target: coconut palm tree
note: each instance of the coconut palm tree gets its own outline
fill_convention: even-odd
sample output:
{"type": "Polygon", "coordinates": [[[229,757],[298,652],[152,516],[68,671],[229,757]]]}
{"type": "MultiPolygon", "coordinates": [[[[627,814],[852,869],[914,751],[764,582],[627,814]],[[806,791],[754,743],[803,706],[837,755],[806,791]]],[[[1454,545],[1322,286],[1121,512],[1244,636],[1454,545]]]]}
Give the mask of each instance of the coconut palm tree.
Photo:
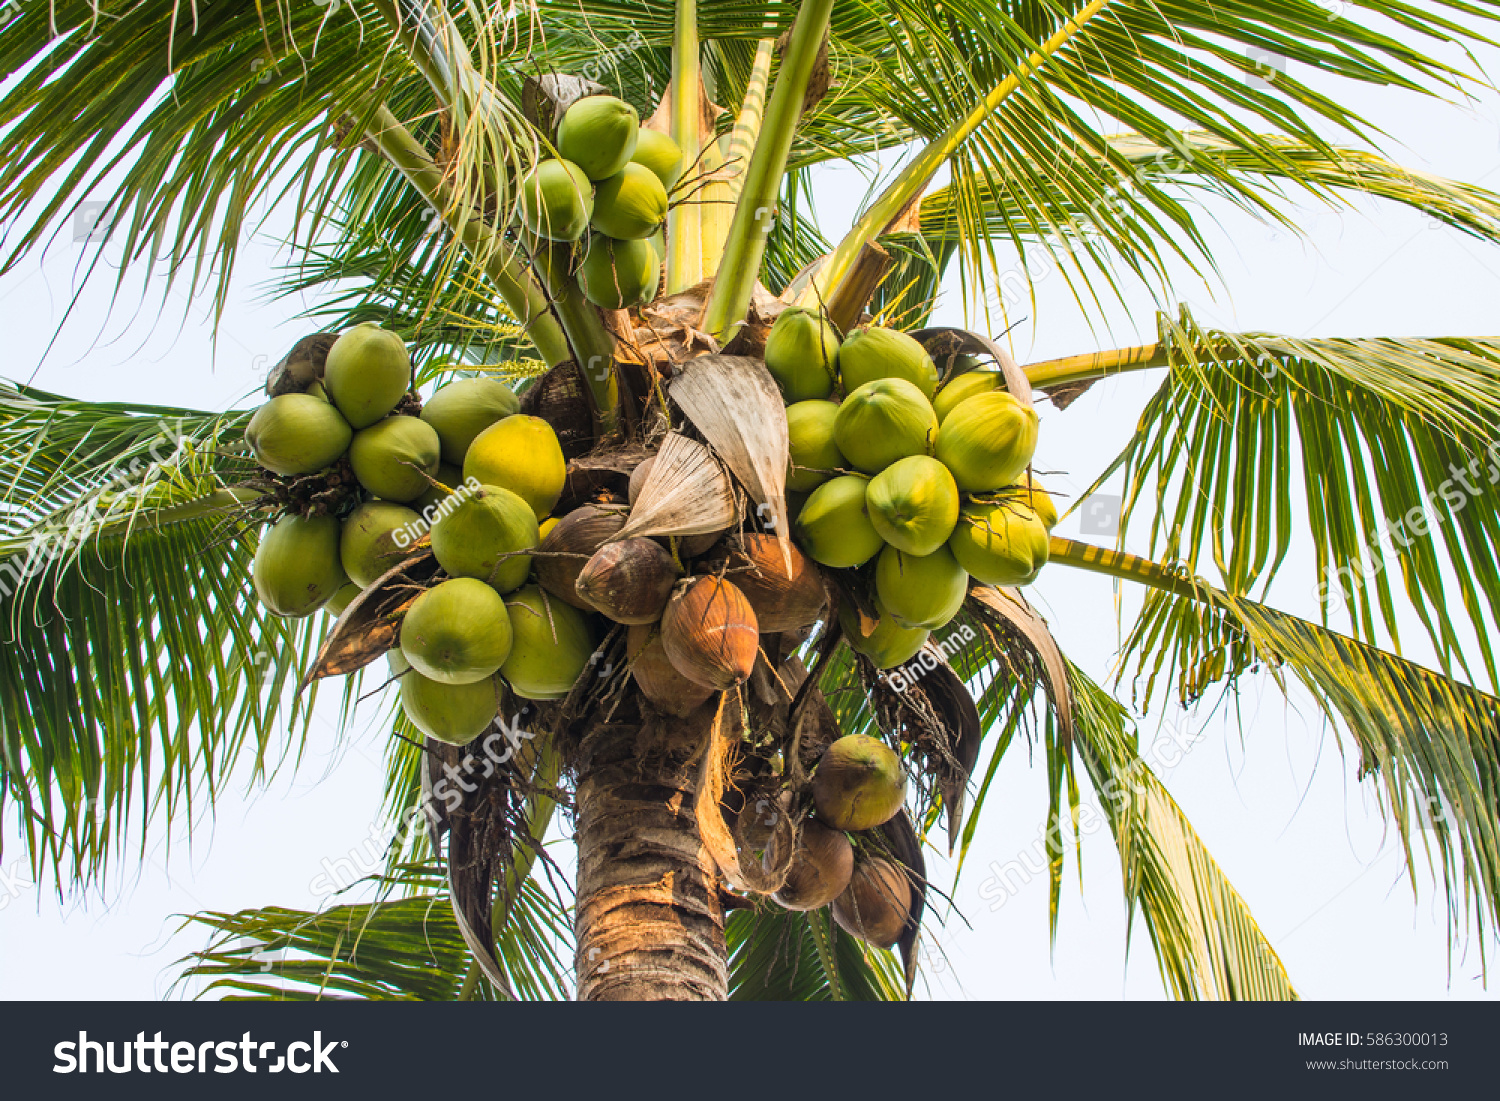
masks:
{"type": "MultiPolygon", "coordinates": [[[[759,351],[769,318],[790,303],[820,309],[844,330],[868,316],[923,335],[951,372],[959,352],[991,359],[1019,401],[1048,401],[1043,431],[1067,431],[1066,406],[1096,380],[1129,371],[1163,375],[1128,445],[1099,479],[1124,474],[1123,531],[1149,529],[1152,559],[1052,537],[1049,569],[1094,570],[1146,589],[1122,650],[1153,697],[1191,701],[1256,669],[1305,690],[1351,741],[1413,863],[1412,830],[1430,829],[1453,926],[1500,920],[1500,710],[1490,624],[1500,610],[1496,561],[1500,339],[1303,339],[1202,329],[1187,312],[1159,315],[1156,343],[1018,367],[986,336],[927,327],[939,285],[957,286],[987,332],[987,291],[1060,270],[1086,317],[1139,282],[1169,301],[1168,265],[1215,271],[1191,196],[1203,190],[1294,229],[1289,195],[1305,191],[1337,204],[1363,193],[1413,208],[1484,241],[1500,240],[1500,198],[1476,187],[1399,167],[1377,152],[1380,125],[1345,108],[1328,88],[1359,81],[1423,96],[1461,97],[1477,73],[1436,58],[1437,43],[1486,44],[1500,6],[1484,3],[987,0],[536,0],[511,6],[376,0],[184,6],[167,0],[21,2],[4,23],[0,204],[12,266],[83,209],[138,268],[224,296],[256,204],[279,199],[295,211],[297,260],[281,289],[320,291],[328,330],[375,318],[412,343],[422,385],[477,371],[510,379],[592,455],[634,437],[651,382],[701,353],[759,351]],[[642,317],[598,310],[580,296],[568,255],[514,231],[517,183],[546,150],[558,112],[594,89],[620,94],[689,153],[667,220],[660,353],[643,353],[642,317]],[[828,242],[808,211],[811,169],[900,157],[846,235],[828,242]],[[1311,548],[1328,598],[1316,623],[1268,604],[1268,589],[1293,547],[1311,548]],[[1437,655],[1434,669],[1399,656],[1397,610],[1414,609],[1437,655]],[[1277,56],[1328,79],[1315,87],[1274,66],[1277,56]]],[[[411,998],[900,998],[909,992],[928,889],[920,853],[937,830],[962,851],[976,834],[990,780],[1019,731],[1045,749],[1054,927],[1067,819],[1091,784],[1119,847],[1127,908],[1144,918],[1166,987],[1178,998],[1295,998],[1277,953],[1142,754],[1129,711],[1067,659],[1020,590],[974,586],[960,615],[961,643],[932,648],[905,693],[852,650],[832,614],[810,638],[766,641],[765,677],[680,719],[649,706],[627,675],[601,675],[510,731],[506,760],[475,778],[461,750],[424,742],[396,707],[385,797],[394,837],[376,900],[308,913],[277,909],[197,915],[214,935],[188,972],[239,996],[411,998]],[[778,908],[747,838],[750,793],[789,787],[832,724],[904,748],[913,780],[907,809],[863,842],[906,868],[913,903],[895,955],[862,944],[820,912],[778,908]],[[578,876],[570,886],[539,842],[562,807],[575,823],[578,876]],[[785,753],[730,752],[747,727],[785,753]]],[[[0,390],[1,769],[32,869],[84,886],[164,823],[204,807],[235,768],[267,769],[284,729],[295,753],[324,673],[345,673],[344,705],[384,682],[365,665],[382,647],[368,617],[278,619],[255,603],[246,579],[264,503],[241,438],[248,413],[87,402],[17,385],[0,390]]],[[[594,673],[627,663],[618,637],[600,649],[594,673]]],[[[792,828],[774,798],[762,798],[775,831],[792,828]]],[[[760,503],[784,517],[779,484],[760,503]]]]}

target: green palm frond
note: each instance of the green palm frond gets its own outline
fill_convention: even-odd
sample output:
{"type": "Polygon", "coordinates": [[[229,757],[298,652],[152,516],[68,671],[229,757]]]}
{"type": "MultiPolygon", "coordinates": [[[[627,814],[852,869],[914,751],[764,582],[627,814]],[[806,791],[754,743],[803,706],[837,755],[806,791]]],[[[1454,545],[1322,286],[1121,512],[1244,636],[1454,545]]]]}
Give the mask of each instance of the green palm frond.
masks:
{"type": "Polygon", "coordinates": [[[748,1001],[904,1001],[905,982],[899,960],[889,951],[872,948],[847,934],[835,924],[826,909],[809,912],[794,912],[770,906],[749,910],[731,912],[725,929],[729,947],[730,999],[748,1001]]]}
{"type": "Polygon", "coordinates": [[[1146,602],[1122,649],[1122,661],[1135,661],[1149,698],[1159,677],[1175,683],[1180,699],[1193,700],[1219,681],[1229,682],[1264,665],[1284,691],[1294,678],[1307,690],[1334,729],[1348,732],[1359,752],[1360,776],[1378,778],[1381,810],[1401,835],[1409,867],[1416,872],[1413,831],[1424,831],[1420,846],[1444,881],[1451,930],[1467,925],[1477,904],[1488,921],[1500,923],[1500,699],[1388,652],[1140,558],[1054,538],[1053,560],[1151,586],[1146,602]],[[1428,834],[1438,851],[1428,848],[1428,834]]]}
{"type": "MultiPolygon", "coordinates": [[[[1120,852],[1128,908],[1132,917],[1138,908],[1151,937],[1162,979],[1176,998],[1184,1000],[1285,1000],[1297,998],[1285,968],[1241,898],[1170,795],[1139,754],[1137,736],[1123,707],[1076,668],[1070,668],[1077,734],[1074,747],[1103,806],[1090,809],[1106,816],[1120,852]]],[[[1086,828],[1075,788],[1069,795],[1074,829],[1086,828]]]]}
{"type": "Polygon", "coordinates": [[[259,775],[305,732],[315,696],[291,697],[324,626],[318,619],[285,622],[265,612],[248,592],[247,577],[254,544],[231,519],[243,505],[230,480],[246,461],[223,448],[239,448],[243,417],[160,407],[73,402],[34,390],[0,390],[0,721],[0,763],[5,793],[19,808],[21,834],[33,868],[82,881],[97,877],[133,833],[144,846],[148,824],[202,811],[248,751],[259,775]]]}
{"type": "Polygon", "coordinates": [[[1500,621],[1500,590],[1494,547],[1500,540],[1500,450],[1493,441],[1500,422],[1500,338],[1311,340],[1202,330],[1185,311],[1176,322],[1162,318],[1160,343],[1151,355],[1167,360],[1168,375],[1142,415],[1137,432],[1104,476],[1123,468],[1126,491],[1121,531],[1143,505],[1150,513],[1150,554],[1182,562],[1193,573],[1209,555],[1232,593],[1247,594],[1260,581],[1263,599],[1297,535],[1311,541],[1317,573],[1307,584],[1321,599],[1324,624],[1341,603],[1358,638],[1379,644],[1378,626],[1400,647],[1392,575],[1425,626],[1445,670],[1470,668],[1458,633],[1467,620],[1491,683],[1500,683],[1488,625],[1500,621]],[[1291,492],[1298,485],[1306,496],[1306,516],[1295,516],[1291,492]]]}

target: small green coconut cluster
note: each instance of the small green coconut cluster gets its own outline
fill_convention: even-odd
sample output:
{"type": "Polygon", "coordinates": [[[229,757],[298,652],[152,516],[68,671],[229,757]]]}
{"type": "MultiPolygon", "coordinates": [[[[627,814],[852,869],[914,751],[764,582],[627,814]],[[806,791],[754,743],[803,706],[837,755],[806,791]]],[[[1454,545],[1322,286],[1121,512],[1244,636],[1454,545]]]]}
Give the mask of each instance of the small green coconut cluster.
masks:
{"type": "Polygon", "coordinates": [[[1031,583],[1047,560],[1050,529],[1058,519],[1051,500],[1027,475],[1038,437],[1037,413],[1011,396],[1001,371],[979,369],[973,359],[962,360],[941,387],[936,363],[916,339],[895,329],[870,326],[842,338],[826,317],[807,309],[788,309],[778,317],[768,337],[764,359],[788,404],[789,452],[788,484],[795,510],[794,537],[812,560],[837,570],[872,566],[879,624],[867,635],[847,602],[841,612],[849,642],[885,670],[914,657],[931,632],[947,624],[961,607],[971,577],[984,584],[1013,586],[1031,583]]]}
{"type": "MultiPolygon", "coordinates": [[[[784,882],[772,897],[790,910],[809,911],[828,905],[835,920],[849,933],[885,949],[896,942],[907,925],[912,903],[911,883],[897,863],[880,854],[881,845],[863,845],[861,835],[877,829],[892,819],[903,807],[907,780],[900,757],[881,740],[858,734],[838,738],[824,751],[812,776],[812,816],[802,821],[784,882]]],[[[776,862],[779,852],[774,845],[764,858],[769,865],[776,862]]]]}
{"type": "Polygon", "coordinates": [[[668,135],[640,126],[636,109],[614,96],[596,95],[577,100],[561,117],[556,140],[557,157],[541,161],[522,183],[520,213],[527,230],[541,239],[583,245],[575,277],[589,302],[604,309],[625,309],[655,298],[665,253],[663,228],[668,208],[668,193],[683,172],[683,153],[668,135]]]}
{"type": "Polygon", "coordinates": [[[391,666],[400,677],[404,712],[422,731],[439,740],[466,745],[494,720],[508,692],[526,699],[557,699],[568,692],[594,651],[594,629],[587,615],[545,598],[535,582],[531,555],[564,488],[566,465],[557,436],[547,421],[519,413],[519,399],[502,381],[462,377],[439,388],[419,408],[408,350],[398,335],[370,322],[343,332],[329,350],[323,374],[305,391],[274,397],[253,414],[245,438],[262,468],[288,479],[330,474],[346,457],[359,489],[333,509],[296,512],[280,517],[263,535],[252,566],[254,588],[265,607],[278,616],[303,617],[322,609],[336,616],[395,568],[429,547],[440,568],[434,583],[406,608],[391,666]]]}

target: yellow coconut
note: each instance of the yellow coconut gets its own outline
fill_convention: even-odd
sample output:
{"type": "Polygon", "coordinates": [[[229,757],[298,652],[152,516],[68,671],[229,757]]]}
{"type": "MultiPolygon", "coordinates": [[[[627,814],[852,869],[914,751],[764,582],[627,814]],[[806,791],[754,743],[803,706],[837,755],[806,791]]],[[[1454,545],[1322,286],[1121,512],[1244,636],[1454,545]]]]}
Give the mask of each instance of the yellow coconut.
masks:
{"type": "Polygon", "coordinates": [[[1038,483],[1028,475],[1018,486],[1020,500],[1035,511],[1049,532],[1059,523],[1059,516],[1055,503],[1049,493],[1038,483]]]}
{"type": "Polygon", "coordinates": [[[767,339],[764,358],[766,367],[778,384],[787,403],[828,398],[838,374],[839,339],[835,328],[818,311],[794,307],[784,310],[773,324],[767,339]]]}
{"type": "Polygon", "coordinates": [[[887,547],[877,560],[876,575],[877,594],[885,611],[902,627],[935,630],[947,624],[961,608],[967,593],[969,576],[948,549],[940,546],[935,552],[921,557],[906,554],[893,547],[887,547]]]}
{"type": "Polygon", "coordinates": [[[599,233],[617,240],[637,240],[651,237],[667,218],[668,198],[662,183],[652,171],[638,164],[628,163],[619,173],[597,182],[590,226],[599,233]]]}
{"type": "Polygon", "coordinates": [[[911,456],[893,463],[870,481],[866,498],[870,519],[877,532],[893,547],[912,555],[929,555],[942,546],[951,535],[959,513],[959,495],[952,476],[940,462],[928,456],[911,456]]]}
{"type": "Polygon", "coordinates": [[[348,582],[340,561],[340,522],[332,516],[304,518],[289,514],[263,534],[252,564],[252,581],[260,601],[275,615],[298,618],[309,615],[333,598],[348,582]]]}
{"type": "Polygon", "coordinates": [[[456,467],[461,467],[470,444],[479,433],[493,424],[519,411],[519,400],[512,390],[499,380],[488,378],[464,378],[455,380],[437,390],[425,403],[420,416],[436,430],[440,440],[442,461],[456,467]]]}
{"type": "Polygon", "coordinates": [[[328,396],[355,430],[366,428],[388,415],[407,392],[411,383],[411,362],[405,345],[398,334],[382,329],[376,322],[365,322],[341,333],[328,352],[323,380],[328,396]]]}
{"type": "Polygon", "coordinates": [[[1031,583],[1048,560],[1050,535],[1037,512],[1023,504],[1018,497],[1009,497],[997,503],[973,503],[964,508],[948,545],[958,563],[977,580],[984,584],[1013,586],[1031,583]]]}
{"type": "Polygon", "coordinates": [[[906,456],[932,453],[933,443],[938,437],[938,423],[928,400],[916,386],[902,379],[890,378],[869,382],[851,392],[840,405],[834,426],[834,439],[840,451],[856,469],[873,475],[906,456]]]}
{"type": "Polygon", "coordinates": [[[340,551],[343,568],[350,579],[361,588],[367,588],[375,583],[380,577],[410,556],[412,546],[427,530],[426,522],[414,511],[401,505],[383,501],[372,501],[360,505],[346,519],[343,525],[340,551]]]}
{"type": "Polygon", "coordinates": [[[854,650],[870,659],[877,669],[886,670],[896,667],[916,655],[927,641],[930,631],[926,629],[903,627],[889,614],[881,609],[877,599],[877,611],[881,615],[871,633],[862,635],[860,618],[852,606],[846,601],[840,607],[840,619],[845,638],[854,650]]]}
{"type": "Polygon", "coordinates": [[[596,95],[579,99],[568,108],[558,126],[557,149],[562,157],[575,163],[593,180],[598,181],[617,174],[630,161],[639,141],[640,130],[638,114],[629,104],[614,96],[596,95]]]}
{"type": "Polygon", "coordinates": [[[437,434],[430,425],[415,417],[397,416],[387,418],[357,432],[350,447],[350,460],[354,473],[360,484],[374,496],[389,501],[403,503],[415,500],[431,487],[430,477],[436,474],[439,466],[440,443],[437,434]]]}
{"type": "Polygon", "coordinates": [[[847,461],[834,441],[834,424],[839,406],[831,401],[808,400],[789,405],[786,410],[789,440],[789,459],[786,485],[788,490],[795,492],[809,492],[832,477],[837,470],[847,467],[847,461]]]}
{"type": "Polygon", "coordinates": [[[493,485],[511,490],[530,504],[538,521],[548,516],[559,498],[566,482],[566,464],[556,433],[546,421],[533,416],[519,414],[500,421],[481,432],[470,445],[464,464],[465,479],[472,478],[482,485],[493,485]]]}
{"type": "Polygon", "coordinates": [[[512,594],[506,600],[514,639],[511,654],[500,671],[516,695],[533,700],[561,699],[567,695],[579,677],[589,665],[595,646],[593,632],[586,614],[558,600],[546,598],[541,589],[531,584],[512,594]]]}
{"type": "Polygon", "coordinates": [[[921,344],[910,336],[897,330],[880,327],[871,327],[851,333],[839,348],[839,364],[843,386],[846,393],[879,379],[902,379],[916,386],[930,402],[937,386],[938,376],[935,364],[921,344]]]}
{"type": "Polygon", "coordinates": [[[814,489],[798,513],[793,526],[795,541],[815,562],[834,568],[852,568],[863,564],[879,552],[884,543],[871,521],[866,503],[868,479],[855,475],[844,475],[830,480],[814,489]]]}
{"type": "Polygon", "coordinates": [[[488,584],[499,594],[509,593],[526,582],[532,559],[524,553],[540,544],[539,526],[530,505],[515,493],[501,487],[482,486],[477,490],[464,489],[441,509],[441,514],[432,526],[431,539],[433,552],[439,564],[452,576],[475,578],[488,584]]]}
{"type": "Polygon", "coordinates": [[[1005,376],[999,371],[981,370],[970,370],[950,380],[939,389],[933,401],[934,410],[941,424],[955,407],[967,398],[998,390],[1006,390],[1005,376]]]}
{"type": "Polygon", "coordinates": [[[467,745],[485,731],[495,719],[504,700],[503,688],[498,677],[492,676],[466,684],[448,684],[426,678],[413,669],[401,675],[400,688],[402,706],[406,717],[426,735],[438,741],[457,746],[467,745]]]}
{"type": "Polygon", "coordinates": [[[681,148],[667,133],[642,127],[638,131],[638,139],[630,160],[651,170],[660,180],[665,188],[671,190],[682,174],[684,158],[681,148]]]}
{"type": "Polygon", "coordinates": [[[935,455],[951,471],[960,490],[972,493],[995,491],[1018,480],[1030,462],[1037,445],[1039,422],[1034,409],[1024,406],[1006,391],[998,390],[966,398],[952,409],[937,436],[935,455]]]}
{"type": "Polygon", "coordinates": [[[353,435],[351,427],[337,409],[325,400],[303,393],[288,393],[271,399],[253,414],[245,430],[245,438],[260,465],[276,474],[290,476],[310,474],[323,469],[335,462],[347,451],[353,435]]]}
{"type": "Polygon", "coordinates": [[[443,582],[419,596],[407,610],[400,629],[400,648],[413,669],[430,679],[447,684],[468,684],[491,677],[504,664],[512,649],[512,631],[504,600],[486,584],[473,578],[455,578],[443,582]]]}

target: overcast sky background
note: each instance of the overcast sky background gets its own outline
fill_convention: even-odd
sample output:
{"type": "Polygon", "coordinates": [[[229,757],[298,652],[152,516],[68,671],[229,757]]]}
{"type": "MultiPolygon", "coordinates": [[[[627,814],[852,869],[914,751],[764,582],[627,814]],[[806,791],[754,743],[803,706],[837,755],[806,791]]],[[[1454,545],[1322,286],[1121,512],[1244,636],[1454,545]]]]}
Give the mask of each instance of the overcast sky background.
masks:
{"type": "MultiPolygon", "coordinates": [[[[1194,731],[1203,737],[1165,777],[1169,789],[1249,905],[1305,998],[1492,998],[1472,935],[1450,952],[1442,890],[1423,866],[1414,896],[1397,837],[1380,816],[1373,786],[1355,780],[1355,764],[1303,695],[1284,699],[1268,677],[1245,677],[1235,698],[1211,697],[1191,713],[1159,705],[1141,721],[1143,745],[1161,728],[1194,731]]],[[[206,942],[177,915],[275,905],[311,909],[322,903],[314,886],[325,860],[376,853],[385,733],[379,701],[363,704],[346,739],[337,739],[336,692],[321,699],[300,769],[285,768],[266,788],[233,787],[191,837],[156,832],[142,862],[127,856],[107,892],[59,902],[49,889],[5,889],[28,880],[13,816],[6,817],[0,875],[0,996],[12,998],[159,998],[167,995],[182,956],[206,942]]],[[[1301,336],[1494,335],[1500,330],[1500,252],[1397,207],[1360,198],[1335,211],[1300,197],[1301,239],[1213,202],[1203,223],[1228,290],[1184,275],[1176,292],[1205,326],[1301,336]]],[[[307,302],[266,300],[288,221],[278,215],[242,250],[231,307],[214,333],[207,296],[191,302],[175,288],[158,320],[155,300],[129,289],[111,313],[108,281],[89,285],[62,334],[52,341],[74,292],[80,249],[65,231],[47,255],[0,279],[0,316],[8,344],[0,375],[89,400],[126,400],[214,409],[249,405],[267,370],[310,325],[293,317],[307,302]]],[[[1117,854],[1106,830],[1083,839],[1083,886],[1070,848],[1055,953],[1049,950],[1046,876],[998,899],[990,870],[1033,847],[1046,816],[1046,769],[1018,741],[1001,767],[951,908],[934,899],[925,996],[952,998],[1160,998],[1165,996],[1142,921],[1128,938],[1117,854]]],[[[1313,81],[1388,130],[1391,156],[1413,168],[1500,188],[1500,98],[1489,95],[1465,107],[1419,102],[1407,94],[1313,81]]],[[[1098,384],[1064,414],[1045,404],[1037,466],[1065,496],[1084,489],[1126,442],[1161,372],[1098,384]]],[[[1155,339],[1154,305],[1140,292],[1091,329],[1060,275],[1037,286],[1038,305],[1008,338],[1020,363],[1155,339]]],[[[1119,636],[1115,588],[1108,580],[1059,567],[1045,571],[1031,592],[1069,656],[1101,683],[1111,676],[1119,636]]],[[[815,176],[820,222],[834,240],[852,218],[866,183],[854,169],[822,170],[815,176]]],[[[1273,591],[1273,604],[1311,619],[1317,615],[1311,557],[1300,547],[1273,591]]],[[[960,295],[952,278],[935,323],[961,323],[960,295]]],[[[1409,656],[1426,661],[1415,616],[1405,617],[1409,656]]],[[[953,874],[933,852],[934,882],[948,891],[953,874]]],[[[1139,600],[1127,590],[1122,607],[1128,624],[1139,600]]],[[[1058,534],[1080,537],[1076,514],[1058,534]]]]}

